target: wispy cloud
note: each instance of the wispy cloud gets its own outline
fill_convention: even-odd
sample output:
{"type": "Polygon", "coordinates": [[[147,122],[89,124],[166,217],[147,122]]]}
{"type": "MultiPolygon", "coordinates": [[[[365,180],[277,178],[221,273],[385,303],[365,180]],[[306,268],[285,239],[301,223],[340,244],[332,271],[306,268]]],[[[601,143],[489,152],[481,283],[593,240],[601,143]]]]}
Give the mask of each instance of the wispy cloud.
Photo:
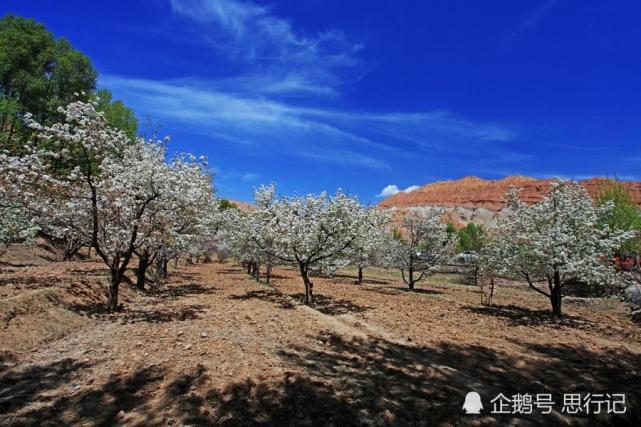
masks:
{"type": "Polygon", "coordinates": [[[387,162],[364,153],[346,150],[341,150],[327,149],[316,147],[302,147],[294,153],[300,157],[348,166],[358,166],[376,169],[391,169],[391,167],[387,162]]]}
{"type": "Polygon", "coordinates": [[[545,0],[520,21],[515,26],[510,32],[506,34],[506,39],[510,41],[522,34],[533,30],[540,24],[549,13],[552,8],[554,7],[558,0],[545,0]]]}
{"type": "Polygon", "coordinates": [[[295,30],[287,20],[277,16],[271,7],[257,4],[249,1],[227,0],[171,0],[172,11],[177,15],[190,21],[198,26],[198,36],[213,47],[212,52],[225,54],[228,58],[250,65],[254,71],[248,70],[248,78],[240,77],[241,83],[257,85],[254,89],[264,92],[282,94],[313,93],[321,95],[336,94],[335,87],[340,85],[339,71],[352,67],[359,63],[357,54],[363,48],[362,44],[349,39],[342,31],[330,29],[314,34],[304,34],[295,30]]]}
{"type": "Polygon", "coordinates": [[[383,157],[414,157],[436,152],[456,150],[461,153],[476,151],[482,143],[495,145],[513,139],[518,133],[509,127],[491,123],[475,122],[444,111],[409,113],[378,113],[358,112],[317,107],[300,106],[295,103],[253,96],[243,91],[222,91],[217,80],[207,83],[200,80],[159,81],[112,76],[101,76],[101,82],[141,111],[169,124],[185,125],[193,131],[230,143],[267,148],[290,155],[343,165],[354,165],[379,169],[391,167],[383,157]]]}
{"type": "Polygon", "coordinates": [[[222,170],[215,170],[216,178],[225,181],[240,181],[245,183],[250,182],[254,182],[260,179],[261,176],[259,174],[252,172],[238,172],[222,170]]]}
{"type": "Polygon", "coordinates": [[[195,29],[193,38],[213,48],[203,54],[219,57],[229,70],[239,70],[233,77],[187,77],[159,80],[103,75],[100,81],[143,115],[149,115],[171,127],[178,127],[220,143],[243,146],[248,153],[267,150],[281,157],[296,157],[346,168],[390,169],[402,159],[416,161],[441,158],[440,163],[446,162],[452,152],[475,159],[479,148],[506,158],[512,154],[499,146],[514,140],[518,133],[511,126],[468,119],[447,111],[377,112],[359,111],[327,106],[341,104],[326,96],[340,97],[342,83],[360,63],[359,54],[363,46],[335,28],[309,34],[278,15],[273,7],[243,0],[169,0],[174,16],[188,21],[195,29]]]}
{"type": "Polygon", "coordinates": [[[420,187],[416,185],[412,185],[404,189],[400,189],[397,185],[391,184],[383,188],[383,190],[375,197],[380,198],[384,198],[392,196],[401,192],[408,193],[420,188],[420,187]]]}

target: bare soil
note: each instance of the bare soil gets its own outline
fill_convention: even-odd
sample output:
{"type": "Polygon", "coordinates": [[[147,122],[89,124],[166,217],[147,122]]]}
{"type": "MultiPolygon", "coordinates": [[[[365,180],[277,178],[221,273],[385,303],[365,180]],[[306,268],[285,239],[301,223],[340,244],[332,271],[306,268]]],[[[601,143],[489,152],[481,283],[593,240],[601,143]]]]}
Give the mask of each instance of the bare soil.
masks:
{"type": "Polygon", "coordinates": [[[98,425],[102,426],[213,425],[638,425],[641,393],[641,329],[628,318],[627,308],[615,299],[565,299],[565,319],[558,321],[549,318],[548,301],[521,285],[501,283],[493,307],[482,306],[477,288],[460,284],[455,276],[435,276],[409,293],[396,276],[367,270],[365,283],[358,285],[350,273],[331,278],[314,278],[316,307],[302,306],[302,282],[292,269],[277,269],[271,286],[251,280],[236,263],[217,263],[182,266],[165,282],[141,293],[123,285],[124,312],[111,315],[104,312],[106,271],[95,261],[0,268],[0,425],[98,425]],[[489,400],[498,394],[553,393],[558,404],[563,393],[626,393],[628,404],[625,416],[578,417],[561,413],[560,403],[552,415],[465,416],[461,408],[467,391],[479,391],[489,413],[489,400]]]}

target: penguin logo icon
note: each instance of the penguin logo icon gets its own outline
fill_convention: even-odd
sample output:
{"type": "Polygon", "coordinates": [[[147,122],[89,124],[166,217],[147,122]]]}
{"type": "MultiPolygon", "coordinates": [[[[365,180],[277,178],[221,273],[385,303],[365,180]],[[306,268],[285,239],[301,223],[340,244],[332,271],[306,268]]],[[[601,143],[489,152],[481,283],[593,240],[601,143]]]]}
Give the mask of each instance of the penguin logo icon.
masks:
{"type": "Polygon", "coordinates": [[[468,414],[479,414],[483,407],[479,393],[472,391],[467,393],[462,409],[468,414]]]}

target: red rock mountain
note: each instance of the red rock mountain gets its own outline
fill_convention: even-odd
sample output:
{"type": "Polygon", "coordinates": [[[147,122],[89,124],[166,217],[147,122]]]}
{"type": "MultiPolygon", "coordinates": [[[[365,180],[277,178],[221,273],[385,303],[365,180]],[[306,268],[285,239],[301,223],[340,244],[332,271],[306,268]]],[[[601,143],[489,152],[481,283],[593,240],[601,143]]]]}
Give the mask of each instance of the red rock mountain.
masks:
{"type": "Polygon", "coordinates": [[[251,211],[255,209],[255,207],[253,204],[246,202],[232,199],[228,199],[229,201],[235,205],[240,209],[244,211],[251,211]]]}
{"type": "MultiPolygon", "coordinates": [[[[511,176],[498,180],[487,180],[472,176],[455,180],[441,181],[428,184],[408,193],[401,192],[382,201],[378,206],[388,209],[394,208],[398,209],[417,208],[433,205],[439,205],[448,208],[447,218],[459,226],[463,226],[469,222],[473,222],[493,226],[504,205],[503,199],[509,187],[514,186],[522,189],[520,195],[523,200],[529,203],[535,203],[541,201],[548,190],[552,179],[540,179],[521,176],[511,176]]],[[[580,182],[588,191],[591,195],[596,196],[610,180],[603,178],[591,178],[580,182]]],[[[633,201],[641,207],[641,182],[631,181],[624,181],[620,183],[628,190],[633,201]]]]}

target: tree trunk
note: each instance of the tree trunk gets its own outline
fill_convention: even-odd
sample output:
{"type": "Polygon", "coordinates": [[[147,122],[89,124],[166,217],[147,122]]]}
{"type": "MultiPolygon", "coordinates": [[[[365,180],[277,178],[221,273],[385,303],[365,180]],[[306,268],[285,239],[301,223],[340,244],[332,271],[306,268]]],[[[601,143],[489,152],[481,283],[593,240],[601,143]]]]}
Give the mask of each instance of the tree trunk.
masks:
{"type": "Polygon", "coordinates": [[[413,267],[411,264],[408,271],[408,281],[407,283],[409,287],[410,291],[414,291],[414,287],[415,283],[414,278],[414,272],[413,267]]]}
{"type": "Polygon", "coordinates": [[[72,249],[66,248],[63,253],[63,261],[69,261],[73,260],[79,249],[80,248],[70,248],[72,249]]]}
{"type": "Polygon", "coordinates": [[[560,277],[559,271],[555,271],[554,275],[553,284],[553,288],[551,289],[550,298],[552,306],[553,317],[554,316],[559,318],[562,317],[561,303],[562,299],[560,277]]]}
{"type": "Polygon", "coordinates": [[[251,262],[247,262],[247,274],[251,275],[252,269],[252,264],[251,262]]]}
{"type": "Polygon", "coordinates": [[[150,264],[148,257],[140,257],[138,267],[136,272],[137,278],[136,287],[140,290],[145,290],[146,274],[147,270],[150,264]]]}
{"type": "Polygon", "coordinates": [[[163,259],[160,255],[156,258],[155,265],[155,275],[154,279],[158,282],[164,278],[163,273],[163,259]]]}
{"type": "Polygon", "coordinates": [[[272,268],[271,264],[267,264],[266,267],[266,283],[269,285],[271,281],[272,269],[272,268]]]}
{"type": "Polygon", "coordinates": [[[489,294],[485,294],[485,292],[483,288],[482,283],[479,283],[481,288],[482,298],[482,304],[484,304],[490,306],[492,305],[492,301],[494,292],[494,288],[495,284],[494,280],[494,276],[490,276],[490,287],[489,294]]]}
{"type": "Polygon", "coordinates": [[[359,266],[358,269],[358,283],[361,284],[362,284],[363,278],[363,268],[359,266]]]}
{"type": "Polygon", "coordinates": [[[254,266],[254,278],[256,281],[260,281],[260,264],[256,262],[254,266]]]}
{"type": "Polygon", "coordinates": [[[313,284],[310,280],[308,276],[308,270],[307,265],[299,262],[299,268],[304,282],[305,288],[305,303],[308,307],[313,305],[313,284]]]}
{"type": "Polygon", "coordinates": [[[109,291],[108,310],[112,313],[119,310],[118,297],[119,285],[122,279],[120,276],[117,268],[111,268],[110,275],[111,277],[109,291]]]}
{"type": "Polygon", "coordinates": [[[495,280],[493,276],[491,278],[490,294],[488,298],[488,305],[492,305],[493,303],[493,297],[495,284],[495,280]]]}
{"type": "Polygon", "coordinates": [[[69,261],[75,258],[76,255],[81,248],[82,246],[79,242],[73,239],[68,239],[65,244],[65,248],[63,254],[63,260],[65,261],[69,261]]]}
{"type": "Polygon", "coordinates": [[[167,277],[168,273],[168,264],[169,260],[167,259],[163,259],[162,264],[162,268],[163,278],[167,277]]]}

